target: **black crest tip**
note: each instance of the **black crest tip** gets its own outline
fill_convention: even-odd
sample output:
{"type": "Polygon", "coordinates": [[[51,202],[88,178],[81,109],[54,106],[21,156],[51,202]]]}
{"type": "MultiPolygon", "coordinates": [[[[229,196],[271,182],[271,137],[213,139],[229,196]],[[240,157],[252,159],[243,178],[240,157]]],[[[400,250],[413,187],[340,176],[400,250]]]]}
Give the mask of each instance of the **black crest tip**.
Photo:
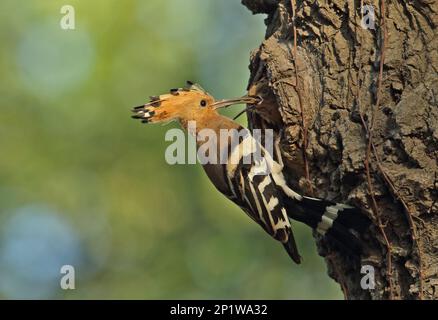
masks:
{"type": "Polygon", "coordinates": [[[170,88],[170,93],[173,95],[178,95],[179,89],[177,88],[172,88],[171,90],[170,88]]]}
{"type": "Polygon", "coordinates": [[[132,109],[134,111],[136,111],[145,107],[145,105],[139,105],[141,106],[137,106],[132,109]]]}

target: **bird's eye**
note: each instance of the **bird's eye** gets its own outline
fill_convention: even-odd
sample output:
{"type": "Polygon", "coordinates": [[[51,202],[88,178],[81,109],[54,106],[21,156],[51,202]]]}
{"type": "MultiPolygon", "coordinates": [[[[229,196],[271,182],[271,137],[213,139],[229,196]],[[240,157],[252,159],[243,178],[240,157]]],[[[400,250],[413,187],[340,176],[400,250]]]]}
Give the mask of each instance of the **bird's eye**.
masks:
{"type": "Polygon", "coordinates": [[[200,103],[201,106],[204,107],[207,105],[207,101],[205,100],[201,100],[200,103]]]}

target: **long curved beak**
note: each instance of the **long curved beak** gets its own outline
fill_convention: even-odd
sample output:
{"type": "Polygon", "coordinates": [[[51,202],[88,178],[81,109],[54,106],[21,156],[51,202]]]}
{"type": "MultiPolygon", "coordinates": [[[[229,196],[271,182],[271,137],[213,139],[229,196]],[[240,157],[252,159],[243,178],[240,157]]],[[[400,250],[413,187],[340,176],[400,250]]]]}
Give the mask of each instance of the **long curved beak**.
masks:
{"type": "Polygon", "coordinates": [[[230,99],[220,100],[212,104],[212,105],[215,109],[224,108],[232,105],[241,104],[257,105],[261,103],[263,99],[261,97],[257,96],[251,96],[245,95],[245,96],[238,98],[230,99]]]}

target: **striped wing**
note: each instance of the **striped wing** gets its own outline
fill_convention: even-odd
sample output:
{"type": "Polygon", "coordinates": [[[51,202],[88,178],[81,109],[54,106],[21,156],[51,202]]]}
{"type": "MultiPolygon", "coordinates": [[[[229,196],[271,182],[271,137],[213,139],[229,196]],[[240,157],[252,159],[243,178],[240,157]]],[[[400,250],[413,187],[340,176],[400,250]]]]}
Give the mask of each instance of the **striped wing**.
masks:
{"type": "Polygon", "coordinates": [[[277,240],[283,243],[286,249],[293,260],[299,263],[300,259],[293,236],[289,219],[284,204],[283,197],[283,193],[278,190],[271,168],[273,164],[272,158],[262,146],[249,133],[238,142],[240,142],[229,154],[227,165],[224,167],[226,171],[226,177],[232,194],[230,198],[236,203],[256,222],[269,234],[277,240]]]}

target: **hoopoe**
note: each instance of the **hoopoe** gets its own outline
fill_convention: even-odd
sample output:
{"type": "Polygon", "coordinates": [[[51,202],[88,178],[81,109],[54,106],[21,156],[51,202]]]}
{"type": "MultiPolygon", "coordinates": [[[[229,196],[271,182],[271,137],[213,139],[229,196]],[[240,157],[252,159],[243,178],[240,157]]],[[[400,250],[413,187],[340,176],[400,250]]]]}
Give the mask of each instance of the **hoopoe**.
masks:
{"type": "MultiPolygon", "coordinates": [[[[157,123],[175,120],[187,131],[191,120],[196,122],[196,131],[188,133],[196,137],[202,129],[211,129],[221,138],[220,130],[226,129],[240,134],[227,136],[225,141],[216,142],[218,162],[203,164],[203,168],[211,181],[218,190],[241,208],[250,218],[256,222],[272,237],[282,243],[290,257],[298,264],[302,261],[295,242],[289,218],[305,223],[320,234],[333,240],[356,255],[360,254],[361,246],[360,237],[370,224],[370,220],[358,209],[351,206],[322,199],[304,196],[294,191],[288,184],[283,172],[283,164],[278,142],[273,145],[276,159],[252,136],[250,131],[234,121],[218,113],[218,109],[235,104],[246,104],[256,106],[262,98],[251,96],[245,96],[241,98],[217,101],[198,85],[188,81],[186,88],[171,89],[170,93],[151,97],[151,101],[133,109],[133,118],[141,119],[143,123],[157,123]],[[259,150],[269,170],[264,174],[255,173],[260,169],[260,163],[255,157],[248,162],[245,157],[254,152],[259,150]],[[230,161],[232,155],[237,155],[237,161],[230,161]],[[227,162],[219,160],[225,153],[227,162]]],[[[196,139],[198,151],[201,145],[200,140],[196,139]]]]}

